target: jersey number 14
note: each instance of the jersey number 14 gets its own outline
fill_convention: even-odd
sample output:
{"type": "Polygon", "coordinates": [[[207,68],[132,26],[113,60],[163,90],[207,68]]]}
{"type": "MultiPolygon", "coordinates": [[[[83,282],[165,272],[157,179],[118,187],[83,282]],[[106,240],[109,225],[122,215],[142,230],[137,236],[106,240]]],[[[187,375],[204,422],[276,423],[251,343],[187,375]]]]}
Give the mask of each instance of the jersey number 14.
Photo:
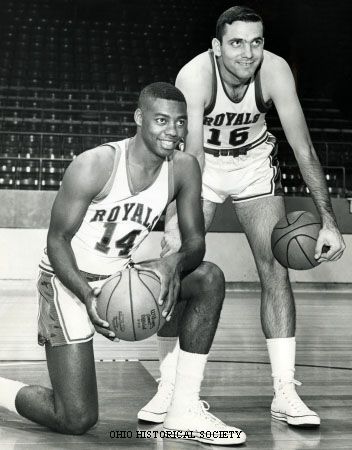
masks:
{"type": "MultiPolygon", "coordinates": [[[[134,245],[136,238],[140,234],[142,230],[132,230],[121,238],[115,241],[115,248],[119,248],[121,249],[117,256],[128,256],[134,245]]],[[[113,234],[117,225],[116,223],[111,222],[104,225],[106,229],[102,237],[101,241],[96,243],[95,248],[99,251],[104,253],[108,253],[111,248],[110,245],[113,234]]]]}

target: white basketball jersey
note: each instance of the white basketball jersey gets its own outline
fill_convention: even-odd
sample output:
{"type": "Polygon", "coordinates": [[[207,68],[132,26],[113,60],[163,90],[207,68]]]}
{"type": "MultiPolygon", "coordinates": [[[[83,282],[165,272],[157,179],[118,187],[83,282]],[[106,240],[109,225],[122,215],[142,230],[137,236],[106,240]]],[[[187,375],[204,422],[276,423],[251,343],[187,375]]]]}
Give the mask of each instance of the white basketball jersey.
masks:
{"type": "Polygon", "coordinates": [[[240,101],[236,102],[231,99],[226,92],[220,75],[216,57],[210,49],[209,54],[213,70],[213,82],[212,97],[210,105],[205,109],[203,122],[204,126],[204,147],[214,149],[231,149],[249,145],[253,146],[261,144],[266,137],[267,129],[265,119],[265,115],[272,103],[265,103],[262,96],[260,81],[260,68],[249,82],[246,92],[240,101]]]}
{"type": "MultiPolygon", "coordinates": [[[[134,252],[153,228],[173,195],[173,161],[164,161],[156,178],[150,186],[141,192],[132,192],[133,189],[129,180],[127,162],[128,145],[130,138],[122,141],[107,144],[115,149],[115,160],[113,173],[105,186],[95,199],[91,202],[81,225],[71,242],[79,269],[88,272],[99,275],[109,275],[126,267],[134,252]]],[[[42,267],[47,270],[46,264],[50,264],[46,255],[42,262],[42,267]]]]}

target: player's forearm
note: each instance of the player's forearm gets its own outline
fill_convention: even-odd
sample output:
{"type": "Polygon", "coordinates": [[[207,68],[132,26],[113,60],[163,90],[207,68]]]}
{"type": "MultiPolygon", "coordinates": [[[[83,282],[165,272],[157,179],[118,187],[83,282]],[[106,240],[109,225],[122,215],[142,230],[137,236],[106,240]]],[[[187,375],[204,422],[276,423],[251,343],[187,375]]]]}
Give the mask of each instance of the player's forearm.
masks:
{"type": "Polygon", "coordinates": [[[181,272],[185,272],[193,270],[198,267],[203,260],[205,253],[205,241],[204,237],[199,236],[184,240],[180,249],[176,254],[179,260],[179,265],[181,269],[181,272]]]}
{"type": "Polygon", "coordinates": [[[314,202],[321,217],[323,226],[330,226],[328,225],[336,226],[336,221],[326,183],[325,175],[314,150],[297,157],[298,163],[304,180],[310,192],[314,202]]]}
{"type": "Polygon", "coordinates": [[[66,287],[84,303],[89,293],[91,292],[91,288],[85,279],[81,274],[77,266],[76,260],[69,241],[63,237],[56,237],[48,236],[47,247],[48,256],[55,273],[64,286],[66,287]]]}

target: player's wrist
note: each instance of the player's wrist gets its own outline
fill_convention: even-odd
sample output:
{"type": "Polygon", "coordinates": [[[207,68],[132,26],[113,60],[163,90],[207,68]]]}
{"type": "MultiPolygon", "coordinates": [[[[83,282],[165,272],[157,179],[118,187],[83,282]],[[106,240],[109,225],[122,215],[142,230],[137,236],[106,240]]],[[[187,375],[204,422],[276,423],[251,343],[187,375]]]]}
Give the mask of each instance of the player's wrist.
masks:
{"type": "Polygon", "coordinates": [[[337,225],[336,220],[333,216],[329,215],[327,216],[322,216],[322,228],[332,230],[337,228],[337,225]]]}

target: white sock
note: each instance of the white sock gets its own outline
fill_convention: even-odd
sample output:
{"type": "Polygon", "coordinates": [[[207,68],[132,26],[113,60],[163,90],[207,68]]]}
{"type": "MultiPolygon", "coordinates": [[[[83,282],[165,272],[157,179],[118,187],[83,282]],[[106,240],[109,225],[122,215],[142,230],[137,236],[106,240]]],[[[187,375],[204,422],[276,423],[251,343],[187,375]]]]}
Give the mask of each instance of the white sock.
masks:
{"type": "Polygon", "coordinates": [[[204,371],[208,355],[206,354],[201,354],[191,353],[180,350],[177,367],[175,385],[171,408],[174,414],[178,412],[181,414],[190,403],[199,401],[199,396],[201,384],[204,375],[204,371]]]}
{"type": "Polygon", "coordinates": [[[295,366],[295,362],[296,344],[295,337],[288,338],[280,338],[266,339],[272,371],[272,376],[274,380],[274,389],[276,390],[280,380],[290,381],[294,379],[295,366]]]}
{"type": "Polygon", "coordinates": [[[27,386],[26,384],[16,381],[0,377],[0,406],[1,406],[9,410],[18,414],[15,404],[16,397],[19,391],[22,387],[27,386]]]}
{"type": "Polygon", "coordinates": [[[178,337],[163,337],[157,336],[158,347],[158,351],[160,363],[160,373],[162,382],[168,382],[174,384],[176,376],[176,370],[179,353],[179,341],[178,337]]]}

